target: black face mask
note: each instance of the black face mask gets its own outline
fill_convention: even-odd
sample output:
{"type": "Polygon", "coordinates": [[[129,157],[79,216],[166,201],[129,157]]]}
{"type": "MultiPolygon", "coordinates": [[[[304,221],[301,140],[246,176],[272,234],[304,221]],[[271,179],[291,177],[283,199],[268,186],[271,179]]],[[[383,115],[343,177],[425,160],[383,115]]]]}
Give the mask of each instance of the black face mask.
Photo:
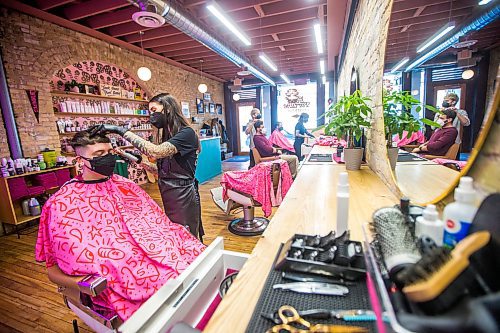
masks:
{"type": "Polygon", "coordinates": [[[116,155],[109,153],[108,154],[90,159],[84,158],[85,159],[90,162],[91,170],[104,176],[108,177],[112,175],[116,164],[116,155]]]}
{"type": "Polygon", "coordinates": [[[280,127],[278,128],[280,132],[281,131],[283,130],[283,127],[280,127]]]}
{"type": "Polygon", "coordinates": [[[165,114],[164,114],[161,112],[155,112],[150,115],[150,123],[155,127],[160,129],[164,128],[166,123],[166,119],[165,114]]]}
{"type": "Polygon", "coordinates": [[[447,108],[451,106],[451,104],[447,101],[446,100],[442,102],[442,106],[445,108],[447,108]]]}
{"type": "Polygon", "coordinates": [[[256,119],[260,119],[263,117],[259,114],[254,118],[256,119]]]}

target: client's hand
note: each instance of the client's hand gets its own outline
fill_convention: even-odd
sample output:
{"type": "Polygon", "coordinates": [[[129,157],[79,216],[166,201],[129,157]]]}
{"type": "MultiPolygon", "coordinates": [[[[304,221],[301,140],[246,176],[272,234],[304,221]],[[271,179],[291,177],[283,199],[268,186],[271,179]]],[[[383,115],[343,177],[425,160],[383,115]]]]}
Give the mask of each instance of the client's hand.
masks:
{"type": "Polygon", "coordinates": [[[98,125],[92,126],[89,130],[90,137],[98,135],[113,134],[118,134],[122,136],[128,131],[128,129],[120,126],[108,124],[102,124],[98,125]]]}

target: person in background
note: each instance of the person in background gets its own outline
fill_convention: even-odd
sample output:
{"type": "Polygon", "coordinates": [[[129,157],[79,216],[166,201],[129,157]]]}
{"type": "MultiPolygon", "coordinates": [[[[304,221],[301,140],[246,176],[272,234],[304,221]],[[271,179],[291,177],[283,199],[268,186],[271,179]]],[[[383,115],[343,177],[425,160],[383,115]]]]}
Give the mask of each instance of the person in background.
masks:
{"type": "Polygon", "coordinates": [[[221,143],[225,143],[228,144],[229,142],[229,140],[227,132],[225,126],[223,124],[222,120],[220,120],[218,121],[221,129],[221,143]]]}
{"type": "Polygon", "coordinates": [[[293,155],[285,155],[281,154],[281,150],[273,147],[271,143],[266,137],[266,130],[262,121],[261,120],[257,120],[254,125],[255,130],[254,141],[255,147],[259,153],[261,157],[270,157],[274,156],[276,160],[279,159],[283,159],[288,163],[292,177],[295,178],[297,173],[298,160],[297,156],[293,155]]]}
{"type": "Polygon", "coordinates": [[[149,157],[157,159],[156,166],[143,161],[146,167],[153,171],[158,172],[159,178],[158,183],[166,215],[173,222],[184,225],[190,232],[201,240],[204,233],[201,218],[201,202],[198,190],[198,184],[195,175],[198,153],[201,147],[199,139],[196,133],[189,125],[182,113],[179,102],[168,93],[162,93],[153,97],[149,102],[150,120],[151,124],[162,131],[162,143],[157,145],[144,139],[125,128],[108,124],[94,126],[91,130],[94,136],[111,133],[121,135],[136,148],[149,157]]]}
{"type": "Polygon", "coordinates": [[[448,109],[444,109],[442,114],[439,114],[439,118],[435,121],[442,126],[439,130],[434,131],[434,132],[428,141],[413,150],[414,153],[424,153],[432,155],[441,156],[445,155],[448,150],[455,142],[458,133],[457,129],[453,126],[453,122],[456,117],[457,113],[455,111],[448,109]]]}
{"type": "MultiPolygon", "coordinates": [[[[257,108],[253,108],[251,112],[251,119],[247,124],[245,131],[245,133],[249,136],[250,142],[250,152],[251,152],[251,149],[255,147],[253,140],[253,138],[255,134],[255,129],[254,125],[256,121],[262,118],[260,110],[257,108]]],[[[253,167],[255,164],[255,162],[252,154],[250,153],[250,158],[250,162],[249,169],[253,167]]]]}
{"type": "Polygon", "coordinates": [[[282,149],[286,152],[291,154],[295,154],[295,150],[283,133],[282,134],[283,131],[290,135],[292,135],[285,130],[284,130],[283,126],[281,122],[278,122],[275,127],[274,131],[271,134],[269,141],[272,145],[282,149]]]}
{"type": "Polygon", "coordinates": [[[206,247],[182,226],[171,222],[155,201],[139,186],[132,181],[113,173],[116,160],[109,138],[104,135],[91,136],[87,129],[76,133],[70,143],[76,154],[76,160],[82,167],[82,174],[63,185],[44,205],[40,218],[35,253],[36,262],[46,262],[49,279],[60,287],[66,290],[66,294],[74,295],[71,299],[78,303],[81,296],[78,282],[88,275],[98,275],[107,278],[107,287],[98,297],[92,297],[93,303],[116,312],[122,320],[126,320],[150,297],[169,280],[179,276],[206,247]]]}
{"type": "MultiPolygon", "coordinates": [[[[452,124],[457,130],[457,135],[455,143],[461,144],[461,139],[462,133],[460,133],[461,127],[465,127],[470,125],[470,120],[466,111],[458,108],[458,104],[459,98],[457,94],[453,93],[448,93],[444,98],[442,103],[442,107],[441,111],[448,109],[456,113],[456,116],[452,124]]],[[[437,112],[434,117],[434,120],[436,123],[440,115],[437,112]]]]}
{"type": "Polygon", "coordinates": [[[301,152],[301,146],[304,142],[305,140],[304,139],[308,137],[314,138],[314,135],[312,133],[308,132],[304,125],[304,124],[308,122],[310,116],[306,113],[302,113],[299,117],[298,121],[295,127],[295,131],[294,135],[295,135],[294,147],[296,155],[300,162],[303,158],[301,152]]]}
{"type": "Polygon", "coordinates": [[[327,105],[328,109],[329,109],[333,102],[333,99],[331,98],[330,97],[327,101],[327,105]]]}

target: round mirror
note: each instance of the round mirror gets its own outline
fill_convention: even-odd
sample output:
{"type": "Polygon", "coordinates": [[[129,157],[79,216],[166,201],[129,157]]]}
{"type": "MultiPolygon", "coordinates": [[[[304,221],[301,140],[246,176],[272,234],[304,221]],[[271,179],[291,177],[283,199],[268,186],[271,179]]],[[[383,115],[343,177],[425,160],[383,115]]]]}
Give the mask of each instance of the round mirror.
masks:
{"type": "Polygon", "coordinates": [[[499,6],[493,2],[489,5],[482,6],[475,1],[453,6],[454,1],[440,2],[429,0],[420,1],[402,0],[393,3],[387,38],[383,83],[384,126],[387,144],[387,153],[395,179],[402,193],[416,203],[437,202],[450,193],[460,176],[466,171],[476,154],[476,143],[482,142],[497,110],[486,111],[492,99],[500,60],[500,46],[498,42],[500,23],[497,15],[492,14],[499,6]]]}

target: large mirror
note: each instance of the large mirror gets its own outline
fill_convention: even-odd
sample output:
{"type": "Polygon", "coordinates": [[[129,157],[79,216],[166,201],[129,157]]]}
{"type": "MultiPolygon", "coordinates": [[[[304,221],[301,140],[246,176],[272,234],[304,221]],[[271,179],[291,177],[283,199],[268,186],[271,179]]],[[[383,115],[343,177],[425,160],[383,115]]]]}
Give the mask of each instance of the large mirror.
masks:
{"type": "Polygon", "coordinates": [[[500,57],[500,25],[498,1],[458,0],[419,0],[400,0],[393,3],[387,38],[383,83],[384,93],[383,101],[388,155],[393,171],[393,175],[402,193],[416,203],[421,204],[438,201],[449,193],[458,179],[467,169],[475,155],[474,150],[494,118],[495,110],[487,111],[494,92],[500,57]]]}

